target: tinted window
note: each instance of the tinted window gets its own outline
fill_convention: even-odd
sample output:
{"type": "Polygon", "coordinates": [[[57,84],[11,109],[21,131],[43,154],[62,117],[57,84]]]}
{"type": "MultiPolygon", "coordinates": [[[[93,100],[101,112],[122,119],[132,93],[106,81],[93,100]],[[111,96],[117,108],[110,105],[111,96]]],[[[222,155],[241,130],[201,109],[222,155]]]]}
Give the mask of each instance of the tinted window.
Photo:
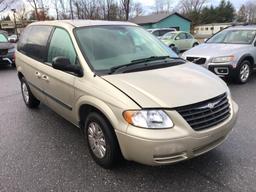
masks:
{"type": "Polygon", "coordinates": [[[254,30],[225,30],[219,33],[218,33],[208,40],[207,43],[222,43],[227,44],[225,43],[234,44],[251,44],[253,41],[256,35],[256,31],[254,30]]]}
{"type": "Polygon", "coordinates": [[[159,31],[155,31],[152,33],[156,36],[159,36],[159,31]]]}
{"type": "Polygon", "coordinates": [[[160,32],[160,36],[162,36],[167,33],[172,31],[174,30],[161,30],[160,32]]]}
{"type": "Polygon", "coordinates": [[[186,39],[186,34],[184,33],[180,33],[177,37],[180,39],[186,39]]]}
{"type": "Polygon", "coordinates": [[[56,29],[53,34],[50,44],[49,49],[47,62],[52,63],[52,60],[56,57],[62,56],[63,57],[69,58],[70,61],[72,65],[76,64],[76,57],[77,59],[76,53],[69,35],[64,29],[56,28],[56,29]]]}
{"type": "Polygon", "coordinates": [[[21,36],[18,46],[18,50],[29,56],[34,58],[40,61],[44,61],[46,60],[47,52],[46,48],[47,44],[52,28],[53,27],[45,26],[34,26],[27,28],[21,36]]]}
{"type": "Polygon", "coordinates": [[[186,33],[187,39],[193,39],[193,36],[190,34],[186,33]]]}
{"type": "Polygon", "coordinates": [[[1,34],[0,35],[0,43],[4,43],[8,42],[8,41],[5,35],[1,34]]]}

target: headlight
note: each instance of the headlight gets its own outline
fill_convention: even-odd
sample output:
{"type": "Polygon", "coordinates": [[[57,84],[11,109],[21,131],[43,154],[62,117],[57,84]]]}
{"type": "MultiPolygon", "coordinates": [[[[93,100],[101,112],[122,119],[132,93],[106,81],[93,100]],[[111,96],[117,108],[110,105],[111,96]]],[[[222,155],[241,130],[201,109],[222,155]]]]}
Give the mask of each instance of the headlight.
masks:
{"type": "Polygon", "coordinates": [[[212,59],[212,63],[227,63],[233,61],[234,61],[235,57],[232,55],[230,56],[216,57],[212,59]]]}
{"type": "Polygon", "coordinates": [[[160,110],[141,110],[137,111],[125,111],[123,114],[124,119],[130,124],[131,124],[137,127],[146,128],[170,128],[174,125],[172,121],[169,117],[164,111],[160,110]]]}

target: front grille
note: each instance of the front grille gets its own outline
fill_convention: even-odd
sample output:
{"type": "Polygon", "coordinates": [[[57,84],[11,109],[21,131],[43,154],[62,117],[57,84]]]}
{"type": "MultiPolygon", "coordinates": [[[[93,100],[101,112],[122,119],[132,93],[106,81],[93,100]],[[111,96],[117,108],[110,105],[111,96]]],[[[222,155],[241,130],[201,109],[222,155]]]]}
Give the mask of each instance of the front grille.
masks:
{"type": "Polygon", "coordinates": [[[0,55],[3,56],[7,54],[8,53],[8,49],[0,49],[0,55]]]}
{"type": "Polygon", "coordinates": [[[187,122],[194,130],[198,131],[206,129],[214,126],[221,123],[227,119],[230,115],[230,107],[226,92],[223,94],[216,97],[205,101],[190,105],[176,108],[176,109],[179,113],[187,122]]]}
{"type": "Polygon", "coordinates": [[[188,57],[185,59],[196,64],[202,65],[206,63],[206,58],[196,57],[188,57]]]}

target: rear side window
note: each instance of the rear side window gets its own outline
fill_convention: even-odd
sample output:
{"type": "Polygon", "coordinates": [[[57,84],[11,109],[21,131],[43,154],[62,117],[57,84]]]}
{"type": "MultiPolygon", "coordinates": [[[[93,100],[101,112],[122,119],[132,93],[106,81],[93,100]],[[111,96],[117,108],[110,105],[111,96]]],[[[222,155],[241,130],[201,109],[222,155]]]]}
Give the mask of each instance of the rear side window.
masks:
{"type": "Polygon", "coordinates": [[[60,57],[59,56],[65,57],[69,59],[72,65],[75,65],[77,56],[68,32],[63,29],[59,28],[56,28],[53,34],[50,44],[49,49],[47,62],[52,64],[52,60],[56,57],[60,57]]]}
{"type": "Polygon", "coordinates": [[[52,27],[48,26],[33,26],[28,28],[22,33],[18,46],[18,50],[25,54],[26,55],[31,57],[39,61],[43,61],[42,62],[46,61],[47,51],[47,43],[52,30],[52,27]]]}

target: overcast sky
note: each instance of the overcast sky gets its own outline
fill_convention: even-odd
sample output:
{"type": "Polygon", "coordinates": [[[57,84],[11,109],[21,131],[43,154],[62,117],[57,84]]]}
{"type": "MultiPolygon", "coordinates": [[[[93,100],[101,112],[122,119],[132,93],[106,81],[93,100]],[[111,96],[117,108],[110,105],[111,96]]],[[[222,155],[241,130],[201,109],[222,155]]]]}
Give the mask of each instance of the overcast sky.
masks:
{"type": "MultiPolygon", "coordinates": [[[[147,7],[151,7],[154,6],[155,0],[135,0],[138,2],[143,3],[141,4],[147,7]]],[[[232,2],[236,9],[239,9],[242,4],[243,2],[244,4],[245,0],[229,0],[232,2]]],[[[218,5],[221,0],[208,0],[208,4],[211,5],[218,5]]],[[[179,0],[172,0],[173,4],[173,7],[176,7],[179,0]]]]}
{"type": "MultiPolygon", "coordinates": [[[[152,11],[152,7],[154,7],[155,1],[156,0],[133,0],[136,2],[140,2],[143,6],[146,11],[145,12],[146,14],[151,12],[152,11]]],[[[237,10],[238,10],[243,3],[248,0],[230,0],[233,4],[237,10]]],[[[218,5],[221,0],[208,0],[208,5],[214,5],[214,6],[218,5]]],[[[174,8],[178,6],[178,4],[179,0],[169,0],[173,3],[172,7],[174,8]]],[[[7,15],[11,12],[8,11],[4,11],[6,12],[0,14],[0,16],[7,15]]],[[[27,9],[31,9],[31,6],[27,3],[26,3],[27,9]]],[[[50,11],[50,15],[55,14],[55,11],[51,10],[50,11]]],[[[17,5],[13,7],[15,7],[18,8],[19,4],[15,4],[17,5]]],[[[26,0],[22,0],[25,2],[27,1],[26,0]]],[[[11,15],[12,17],[12,14],[11,15]]]]}

